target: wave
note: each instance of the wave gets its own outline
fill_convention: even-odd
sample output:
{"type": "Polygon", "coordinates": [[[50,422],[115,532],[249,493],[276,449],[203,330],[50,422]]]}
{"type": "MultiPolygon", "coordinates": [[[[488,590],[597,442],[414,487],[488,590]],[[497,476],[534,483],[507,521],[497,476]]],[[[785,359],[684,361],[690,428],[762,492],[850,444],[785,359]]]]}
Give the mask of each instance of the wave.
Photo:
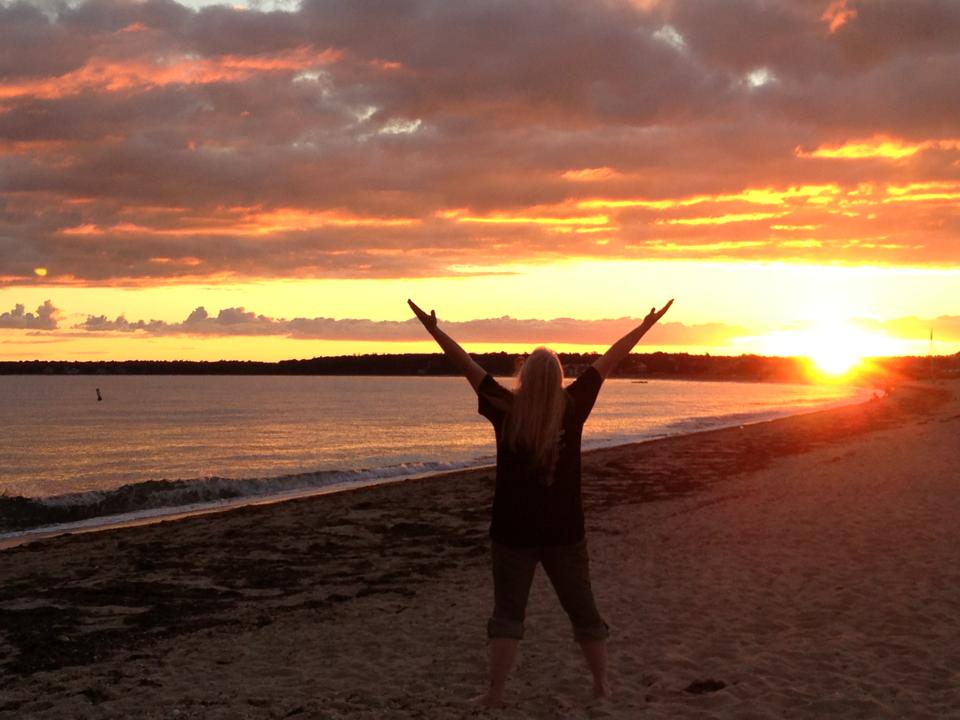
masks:
{"type": "MultiPolygon", "coordinates": [[[[57,533],[80,528],[89,529],[118,522],[222,509],[251,503],[284,499],[323,492],[331,492],[366,485],[380,484],[486,465],[493,462],[492,456],[457,462],[408,462],[378,468],[347,470],[325,470],[255,478],[232,478],[216,476],[174,480],[151,480],[124,485],[116,488],[42,497],[11,496],[0,493],[0,541],[39,531],[57,533]]],[[[848,397],[825,403],[821,402],[737,413],[683,418],[641,431],[608,434],[584,440],[583,448],[587,450],[757,422],[849,403],[858,399],[848,397]]]]}
{"type": "Polygon", "coordinates": [[[413,462],[372,469],[318,471],[259,478],[228,478],[215,476],[180,480],[152,480],[124,485],[114,489],[92,491],[37,498],[20,496],[0,495],[0,533],[15,533],[47,527],[100,519],[106,522],[120,515],[155,514],[159,509],[170,513],[201,507],[213,507],[242,500],[254,501],[340,488],[345,489],[361,484],[373,484],[447,472],[482,465],[482,460],[457,463],[413,462]]]}

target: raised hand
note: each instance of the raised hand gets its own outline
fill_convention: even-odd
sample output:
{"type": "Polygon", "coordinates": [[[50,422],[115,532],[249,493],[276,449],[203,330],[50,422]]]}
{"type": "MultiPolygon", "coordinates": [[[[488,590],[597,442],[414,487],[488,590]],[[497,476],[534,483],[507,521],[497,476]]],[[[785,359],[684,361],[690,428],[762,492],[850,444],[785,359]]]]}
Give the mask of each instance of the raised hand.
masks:
{"type": "Polygon", "coordinates": [[[412,300],[408,299],[408,304],[416,316],[421,322],[427,330],[432,332],[437,326],[437,319],[434,309],[428,314],[413,302],[412,300]]]}
{"type": "Polygon", "coordinates": [[[658,311],[654,308],[651,308],[650,313],[645,317],[644,322],[648,327],[654,325],[659,319],[663,317],[672,305],[675,299],[671,299],[665,306],[658,311]]]}
{"type": "Polygon", "coordinates": [[[486,371],[475,361],[446,333],[437,327],[437,318],[433,310],[428,314],[408,298],[408,305],[425,328],[439,345],[446,355],[465,376],[475,391],[486,376],[486,371]]]}
{"type": "Polygon", "coordinates": [[[603,378],[608,377],[628,354],[649,329],[667,312],[673,303],[673,298],[663,308],[658,311],[653,307],[641,324],[632,330],[615,343],[599,358],[592,365],[603,378]]]}

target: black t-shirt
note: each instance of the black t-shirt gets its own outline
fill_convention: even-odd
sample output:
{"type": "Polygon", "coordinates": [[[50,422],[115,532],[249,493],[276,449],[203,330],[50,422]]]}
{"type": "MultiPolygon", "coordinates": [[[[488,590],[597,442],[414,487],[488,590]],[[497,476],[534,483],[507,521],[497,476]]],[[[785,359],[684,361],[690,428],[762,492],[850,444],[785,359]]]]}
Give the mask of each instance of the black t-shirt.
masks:
{"type": "Polygon", "coordinates": [[[487,374],[478,387],[479,413],[490,420],[495,429],[497,445],[496,485],[490,534],[493,541],[516,547],[568,544],[579,542],[584,536],[584,520],[581,493],[581,441],[583,425],[591,411],[602,383],[602,376],[591,366],[565,390],[569,400],[562,422],[555,465],[551,468],[536,468],[530,458],[511,450],[503,438],[504,421],[513,401],[514,395],[487,374]],[[553,473],[553,483],[544,482],[544,473],[553,473]]]}

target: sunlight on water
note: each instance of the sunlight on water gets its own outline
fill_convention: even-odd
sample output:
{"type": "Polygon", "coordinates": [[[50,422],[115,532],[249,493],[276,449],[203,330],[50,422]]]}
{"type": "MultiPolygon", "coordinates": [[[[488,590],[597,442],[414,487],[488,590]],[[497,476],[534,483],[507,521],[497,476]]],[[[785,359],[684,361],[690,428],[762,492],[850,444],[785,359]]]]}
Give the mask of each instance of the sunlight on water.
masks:
{"type": "MultiPolygon", "coordinates": [[[[486,421],[476,413],[476,396],[461,378],[159,376],[4,376],[0,378],[0,414],[4,430],[0,445],[0,493],[38,497],[105,489],[156,479],[267,478],[322,471],[372,470],[383,477],[493,462],[493,435],[486,421]],[[97,402],[95,388],[100,387],[104,401],[97,402]]],[[[763,419],[849,398],[859,391],[853,388],[762,384],[611,380],[606,383],[584,433],[586,448],[763,419]]]]}

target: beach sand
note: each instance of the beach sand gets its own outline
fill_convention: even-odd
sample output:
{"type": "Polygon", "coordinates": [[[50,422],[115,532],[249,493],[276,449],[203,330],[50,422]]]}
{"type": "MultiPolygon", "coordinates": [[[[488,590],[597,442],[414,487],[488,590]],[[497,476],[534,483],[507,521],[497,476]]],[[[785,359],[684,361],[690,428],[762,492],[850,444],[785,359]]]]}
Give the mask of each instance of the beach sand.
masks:
{"type": "Polygon", "coordinates": [[[389,486],[109,532],[56,538],[0,552],[0,718],[807,718],[960,718],[960,384],[904,387],[883,400],[764,423],[596,451],[585,455],[584,480],[589,542],[598,604],[613,629],[609,646],[613,699],[591,704],[587,671],[556,598],[541,571],[534,584],[520,657],[508,687],[508,707],[486,712],[465,703],[485,686],[485,624],[492,600],[486,535],[492,489],[492,471],[470,471],[389,486]]]}

